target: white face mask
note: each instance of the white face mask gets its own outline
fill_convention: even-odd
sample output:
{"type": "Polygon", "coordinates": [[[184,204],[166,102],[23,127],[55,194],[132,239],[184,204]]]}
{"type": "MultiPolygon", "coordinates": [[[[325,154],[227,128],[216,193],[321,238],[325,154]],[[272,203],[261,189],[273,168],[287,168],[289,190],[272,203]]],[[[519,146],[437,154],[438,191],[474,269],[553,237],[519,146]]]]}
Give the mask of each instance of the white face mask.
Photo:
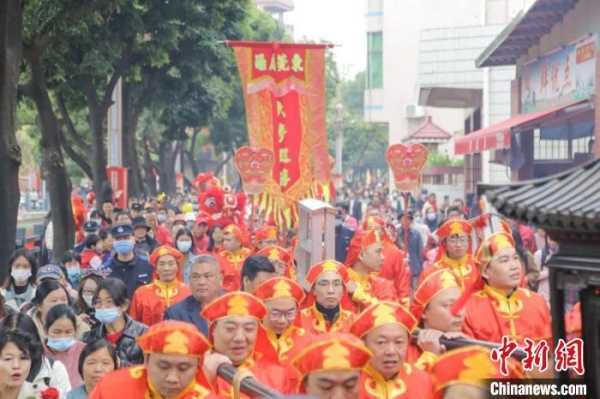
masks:
{"type": "Polygon", "coordinates": [[[181,253],[186,253],[190,251],[192,245],[192,241],[190,241],[178,240],[176,244],[179,251],[183,252],[181,253]]]}
{"type": "Polygon", "coordinates": [[[11,275],[16,282],[25,283],[31,276],[32,275],[31,270],[27,269],[16,269],[12,270],[11,275]]]}
{"type": "Polygon", "coordinates": [[[93,294],[85,294],[87,295],[82,295],[82,298],[86,305],[91,308],[93,307],[93,294]]]}

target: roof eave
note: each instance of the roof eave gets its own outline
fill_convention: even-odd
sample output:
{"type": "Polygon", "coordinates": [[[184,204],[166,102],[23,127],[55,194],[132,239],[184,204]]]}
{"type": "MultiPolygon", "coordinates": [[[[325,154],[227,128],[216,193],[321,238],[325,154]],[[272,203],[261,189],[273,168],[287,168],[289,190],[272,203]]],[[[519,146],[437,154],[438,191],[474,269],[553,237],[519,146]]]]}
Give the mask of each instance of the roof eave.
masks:
{"type": "Polygon", "coordinates": [[[494,53],[514,31],[519,25],[526,15],[526,14],[522,9],[515,17],[500,33],[475,61],[476,67],[479,68],[493,66],[503,66],[514,65],[516,61],[510,62],[493,62],[491,58],[490,58],[494,53]]]}

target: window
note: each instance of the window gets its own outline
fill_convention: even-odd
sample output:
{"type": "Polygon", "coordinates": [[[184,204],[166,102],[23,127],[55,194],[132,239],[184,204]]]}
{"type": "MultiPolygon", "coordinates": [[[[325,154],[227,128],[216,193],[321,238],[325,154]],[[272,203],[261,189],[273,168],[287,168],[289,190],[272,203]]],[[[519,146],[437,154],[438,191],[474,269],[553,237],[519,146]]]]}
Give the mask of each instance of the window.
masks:
{"type": "Polygon", "coordinates": [[[568,150],[568,140],[562,140],[556,139],[546,140],[542,139],[540,129],[534,129],[534,160],[569,160],[570,158],[568,150]]]}
{"type": "Polygon", "coordinates": [[[382,32],[369,32],[367,35],[368,56],[367,69],[368,74],[367,79],[367,88],[372,89],[379,89],[383,88],[383,36],[382,32]]]}

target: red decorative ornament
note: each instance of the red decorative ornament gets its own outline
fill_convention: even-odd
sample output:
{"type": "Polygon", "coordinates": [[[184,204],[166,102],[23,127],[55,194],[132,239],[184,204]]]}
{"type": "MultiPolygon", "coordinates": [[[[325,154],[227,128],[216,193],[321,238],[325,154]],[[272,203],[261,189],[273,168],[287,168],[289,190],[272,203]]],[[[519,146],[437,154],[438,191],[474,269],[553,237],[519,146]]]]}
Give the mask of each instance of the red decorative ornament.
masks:
{"type": "Polygon", "coordinates": [[[55,388],[54,387],[50,387],[41,392],[41,399],[59,399],[60,395],[59,391],[55,388]]]}
{"type": "Polygon", "coordinates": [[[386,159],[393,173],[396,187],[400,192],[411,192],[416,190],[420,186],[421,180],[421,175],[426,163],[428,155],[428,150],[424,145],[418,144],[405,145],[403,144],[396,144],[389,147],[386,153],[386,159]]]}
{"type": "Polygon", "coordinates": [[[262,192],[272,173],[274,162],[274,156],[272,151],[262,148],[257,148],[245,146],[240,148],[236,151],[234,159],[236,167],[241,177],[245,193],[251,194],[258,194],[262,192]]]}

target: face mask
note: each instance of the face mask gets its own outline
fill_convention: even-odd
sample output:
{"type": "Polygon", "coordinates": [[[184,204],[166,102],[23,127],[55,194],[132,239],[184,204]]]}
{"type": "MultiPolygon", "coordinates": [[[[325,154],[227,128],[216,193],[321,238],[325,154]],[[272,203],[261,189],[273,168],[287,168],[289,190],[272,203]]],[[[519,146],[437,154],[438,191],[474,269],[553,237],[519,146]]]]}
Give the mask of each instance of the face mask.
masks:
{"type": "Polygon", "coordinates": [[[120,315],[120,311],[117,307],[113,307],[113,308],[100,309],[96,309],[95,312],[95,318],[100,322],[104,324],[108,324],[112,323],[117,320],[120,315]]]}
{"type": "Polygon", "coordinates": [[[57,352],[62,352],[66,351],[75,344],[75,339],[71,337],[63,338],[53,338],[49,337],[47,341],[47,346],[51,349],[57,352]]]}
{"type": "Polygon", "coordinates": [[[177,241],[177,246],[178,250],[184,253],[186,253],[190,251],[192,245],[192,241],[183,241],[179,240],[181,241],[177,241]]]}
{"type": "Polygon", "coordinates": [[[158,214],[157,217],[157,219],[159,223],[163,223],[167,220],[167,216],[164,214],[158,214]]]}
{"type": "Polygon", "coordinates": [[[99,226],[101,226],[102,222],[102,219],[92,219],[90,220],[94,222],[99,226]]]}
{"type": "Polygon", "coordinates": [[[80,272],[80,267],[78,266],[71,266],[66,268],[67,272],[69,278],[71,278],[79,276],[80,272]]]}
{"type": "Polygon", "coordinates": [[[133,241],[129,239],[126,239],[122,240],[115,240],[113,243],[113,249],[118,253],[116,254],[124,255],[129,253],[132,252],[134,245],[133,241]]]}
{"type": "Polygon", "coordinates": [[[87,295],[82,295],[82,298],[86,305],[91,308],[93,307],[93,294],[89,294],[87,295]]]}
{"type": "Polygon", "coordinates": [[[12,270],[11,275],[16,282],[26,282],[31,276],[31,270],[19,269],[14,269],[16,270],[12,270]]]}
{"type": "Polygon", "coordinates": [[[427,213],[427,218],[429,221],[433,221],[436,220],[436,214],[434,213],[429,213],[428,215],[427,213]]]}

